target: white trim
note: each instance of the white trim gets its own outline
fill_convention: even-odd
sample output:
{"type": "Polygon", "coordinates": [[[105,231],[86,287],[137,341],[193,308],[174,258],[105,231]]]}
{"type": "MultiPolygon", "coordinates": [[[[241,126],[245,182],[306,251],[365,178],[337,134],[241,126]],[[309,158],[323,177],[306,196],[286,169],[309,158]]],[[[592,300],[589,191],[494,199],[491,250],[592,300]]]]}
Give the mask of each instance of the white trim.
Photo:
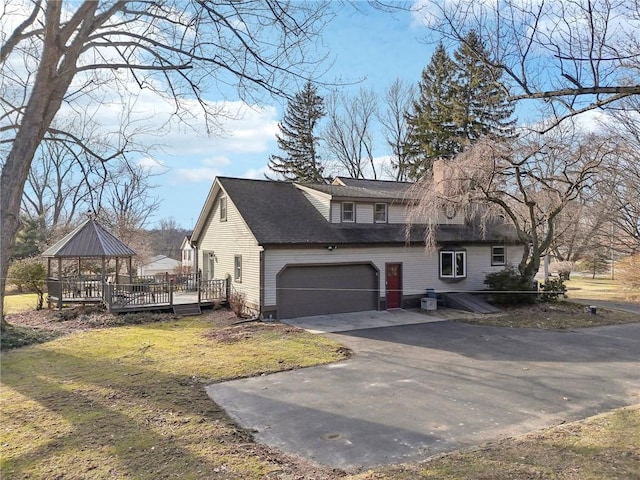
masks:
{"type": "Polygon", "coordinates": [[[388,223],[388,203],[378,202],[374,204],[374,223],[388,223]],[[376,217],[378,212],[377,213],[377,208],[379,205],[384,206],[384,219],[379,221],[376,217]]]}
{"type": "Polygon", "coordinates": [[[341,222],[346,223],[352,223],[356,222],[356,203],[352,201],[345,201],[341,202],[341,222]],[[352,217],[350,220],[345,219],[345,211],[344,206],[349,203],[352,207],[351,211],[352,217]]]}

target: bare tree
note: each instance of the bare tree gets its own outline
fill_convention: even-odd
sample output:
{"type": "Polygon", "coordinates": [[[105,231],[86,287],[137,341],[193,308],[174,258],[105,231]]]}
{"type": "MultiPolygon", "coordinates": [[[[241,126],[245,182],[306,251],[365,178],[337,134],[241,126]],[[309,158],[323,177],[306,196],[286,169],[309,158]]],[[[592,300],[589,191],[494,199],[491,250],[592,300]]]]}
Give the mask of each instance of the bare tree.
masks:
{"type": "MultiPolygon", "coordinates": [[[[77,223],[77,215],[94,208],[90,199],[100,197],[102,190],[106,184],[106,171],[100,158],[86,153],[88,149],[80,147],[76,141],[70,141],[46,135],[36,152],[26,182],[23,195],[22,208],[23,215],[29,218],[38,220],[41,229],[56,237],[56,231],[66,231],[72,224],[77,223]]],[[[83,144],[100,155],[109,148],[99,144],[103,139],[96,124],[79,125],[77,119],[64,118],[62,127],[53,123],[51,128],[60,131],[76,132],[76,138],[88,137],[82,140],[83,144]]]]}
{"type": "Polygon", "coordinates": [[[340,168],[353,178],[378,178],[378,172],[374,161],[373,148],[373,126],[377,113],[377,98],[373,91],[361,88],[356,96],[351,97],[347,94],[335,92],[328,98],[326,108],[328,123],[322,136],[330,157],[338,163],[340,168]]]}
{"type": "MultiPolygon", "coordinates": [[[[0,18],[1,32],[0,61],[0,141],[7,149],[0,180],[0,317],[4,320],[2,307],[8,262],[19,225],[19,215],[23,189],[36,151],[47,135],[74,140],[73,132],[54,131],[50,126],[62,106],[98,106],[118,93],[125,103],[139,91],[145,89],[173,101],[176,115],[187,122],[195,104],[205,113],[210,131],[216,132],[218,109],[206,101],[208,89],[224,84],[232,86],[243,98],[252,98],[259,92],[284,93],[283,84],[289,74],[301,75],[309,64],[305,48],[316,36],[327,12],[327,4],[273,0],[257,0],[216,2],[165,0],[130,2],[113,0],[74,2],[35,0],[24,9],[24,2],[3,5],[0,18]]],[[[122,145],[116,145],[112,153],[100,157],[103,161],[124,156],[122,145]]]]}
{"type": "Polygon", "coordinates": [[[405,181],[408,177],[408,161],[410,157],[410,153],[407,148],[407,145],[410,134],[410,127],[407,121],[406,115],[413,103],[415,95],[415,88],[411,85],[397,78],[385,92],[384,97],[384,109],[379,113],[378,118],[382,126],[382,132],[389,147],[392,155],[391,165],[395,179],[399,181],[405,181]]]}
{"type": "Polygon", "coordinates": [[[125,162],[118,162],[109,171],[101,197],[94,199],[93,211],[97,213],[104,224],[109,227],[114,234],[126,243],[133,243],[141,230],[145,228],[160,206],[160,200],[151,194],[154,187],[150,182],[152,176],[148,169],[140,166],[134,167],[125,162]]]}
{"type": "Polygon", "coordinates": [[[562,120],[593,109],[613,106],[621,100],[640,94],[640,3],[636,0],[622,0],[616,3],[605,0],[578,0],[569,2],[530,0],[508,0],[500,2],[478,2],[471,0],[448,2],[429,0],[421,2],[416,14],[421,15],[437,35],[463,42],[470,29],[478,32],[491,54],[485,61],[503,70],[510,84],[511,100],[544,99],[556,121],[544,124],[546,129],[552,128],[562,120]]]}
{"type": "Polygon", "coordinates": [[[615,242],[621,247],[622,253],[632,255],[640,251],[640,97],[634,97],[623,100],[621,107],[611,114],[613,121],[605,122],[604,127],[623,148],[617,162],[610,167],[608,182],[603,187],[603,191],[612,195],[615,207],[615,213],[612,217],[612,236],[615,242]]]}
{"type": "Polygon", "coordinates": [[[577,198],[583,190],[591,187],[603,162],[607,157],[616,155],[616,146],[604,141],[599,149],[585,147],[590,142],[571,128],[557,128],[544,135],[530,134],[510,142],[485,139],[470,147],[452,161],[438,164],[441,174],[421,180],[415,187],[419,201],[410,214],[411,223],[427,223],[426,240],[427,247],[434,248],[438,216],[445,207],[463,209],[469,218],[478,221],[480,228],[486,228],[502,216],[513,226],[524,248],[518,267],[523,279],[532,280],[540,265],[540,259],[551,247],[560,213],[577,198]]]}

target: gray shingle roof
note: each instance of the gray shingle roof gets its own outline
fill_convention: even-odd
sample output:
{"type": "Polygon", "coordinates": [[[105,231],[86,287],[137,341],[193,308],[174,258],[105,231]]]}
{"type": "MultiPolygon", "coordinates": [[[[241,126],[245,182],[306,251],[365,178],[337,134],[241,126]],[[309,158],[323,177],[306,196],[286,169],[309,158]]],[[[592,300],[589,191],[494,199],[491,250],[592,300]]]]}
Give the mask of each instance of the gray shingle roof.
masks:
{"type": "Polygon", "coordinates": [[[348,199],[395,200],[402,201],[411,197],[410,188],[413,184],[409,183],[372,180],[353,179],[349,179],[342,177],[337,178],[345,185],[337,184],[300,184],[340,199],[348,199]]]}
{"type": "MultiPolygon", "coordinates": [[[[217,179],[246,222],[259,244],[264,245],[295,245],[332,244],[336,245],[359,244],[406,244],[405,224],[333,224],[328,222],[293,183],[262,180],[252,180],[223,177],[217,179]]],[[[482,242],[506,241],[505,236],[495,228],[483,236],[478,229],[467,226],[440,226],[436,235],[439,243],[482,242]]],[[[411,230],[410,243],[423,243],[425,226],[416,225],[411,230]]]]}
{"type": "Polygon", "coordinates": [[[338,176],[333,184],[340,183],[346,186],[362,188],[372,190],[391,192],[398,194],[402,194],[415,184],[408,182],[404,182],[385,180],[379,180],[357,179],[338,176]]]}
{"type": "Polygon", "coordinates": [[[42,253],[43,257],[129,257],[137,254],[133,250],[99,224],[92,217],[86,221],[42,253]]]}

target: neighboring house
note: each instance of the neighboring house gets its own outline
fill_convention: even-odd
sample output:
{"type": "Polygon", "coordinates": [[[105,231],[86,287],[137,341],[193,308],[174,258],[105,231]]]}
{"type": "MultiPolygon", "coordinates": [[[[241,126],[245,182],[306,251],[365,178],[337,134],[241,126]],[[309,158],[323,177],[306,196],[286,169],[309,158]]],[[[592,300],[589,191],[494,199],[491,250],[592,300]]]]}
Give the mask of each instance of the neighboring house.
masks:
{"type": "Polygon", "coordinates": [[[191,236],[189,235],[184,237],[180,247],[181,255],[181,264],[183,269],[183,273],[187,274],[189,273],[193,273],[196,271],[195,266],[195,251],[191,244],[190,240],[191,236]]]}
{"type": "Polygon", "coordinates": [[[487,273],[501,270],[510,260],[519,261],[523,250],[507,225],[496,226],[482,233],[467,223],[462,212],[443,212],[437,231],[438,252],[428,253],[424,246],[424,225],[414,226],[408,239],[405,224],[409,183],[338,178],[330,186],[220,177],[215,180],[191,236],[191,243],[196,251],[196,266],[204,279],[230,278],[232,289],[245,293],[247,307],[266,318],[287,318],[312,315],[418,306],[427,289],[433,289],[437,292],[472,291],[485,288],[483,282],[487,273]]]}
{"type": "Polygon", "coordinates": [[[174,274],[175,270],[183,264],[180,261],[163,255],[158,255],[151,258],[149,262],[138,267],[138,276],[158,276],[166,274],[174,274]]]}

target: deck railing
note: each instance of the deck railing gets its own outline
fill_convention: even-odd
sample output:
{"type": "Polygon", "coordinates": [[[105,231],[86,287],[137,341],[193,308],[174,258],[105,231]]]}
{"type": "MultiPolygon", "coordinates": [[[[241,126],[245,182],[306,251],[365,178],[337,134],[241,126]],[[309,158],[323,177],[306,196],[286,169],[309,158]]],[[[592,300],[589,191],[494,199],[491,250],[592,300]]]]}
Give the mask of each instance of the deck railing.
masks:
{"type": "Polygon", "coordinates": [[[229,283],[228,279],[215,279],[213,280],[204,280],[200,282],[199,295],[200,301],[205,301],[207,302],[228,300],[229,287],[229,283]]]}
{"type": "Polygon", "coordinates": [[[109,311],[114,311],[136,307],[142,307],[157,306],[155,307],[170,306],[173,304],[173,286],[169,283],[142,284],[136,283],[131,284],[105,284],[105,290],[104,301],[109,311]]]}
{"type": "Polygon", "coordinates": [[[103,298],[103,291],[104,279],[100,276],[84,276],[80,277],[69,277],[61,279],[47,278],[47,289],[49,296],[58,299],[65,299],[69,301],[98,300],[103,298]]]}
{"type": "Polygon", "coordinates": [[[103,302],[107,307],[109,311],[130,311],[157,308],[172,307],[174,303],[205,303],[224,302],[228,300],[229,286],[229,279],[217,280],[211,280],[196,282],[195,277],[186,277],[172,278],[170,282],[160,282],[152,278],[135,278],[132,283],[120,283],[116,284],[106,282],[100,277],[90,277],[55,279],[51,278],[47,280],[48,293],[52,303],[57,304],[60,308],[63,303],[78,302],[103,302]]]}

